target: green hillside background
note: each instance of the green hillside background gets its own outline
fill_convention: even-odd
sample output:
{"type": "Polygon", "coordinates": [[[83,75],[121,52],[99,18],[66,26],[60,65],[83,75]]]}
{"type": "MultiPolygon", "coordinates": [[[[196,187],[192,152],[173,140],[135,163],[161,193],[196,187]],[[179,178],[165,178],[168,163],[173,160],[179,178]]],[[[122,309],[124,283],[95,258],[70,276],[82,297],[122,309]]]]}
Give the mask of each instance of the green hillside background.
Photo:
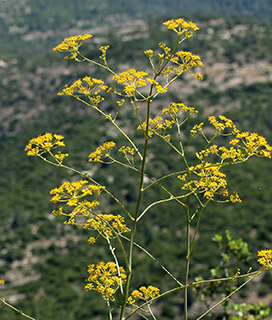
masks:
{"type": "MultiPolygon", "coordinates": [[[[70,154],[69,164],[83,170],[92,170],[94,175],[102,184],[111,182],[111,191],[128,203],[133,203],[135,193],[130,172],[122,171],[117,167],[93,167],[87,162],[88,154],[105,141],[114,137],[111,128],[91,110],[68,98],[56,96],[66,83],[70,84],[79,77],[90,75],[100,78],[106,75],[92,67],[65,60],[61,54],[56,54],[52,50],[63,38],[75,34],[90,33],[96,36],[84,46],[84,51],[95,59],[100,55],[98,48],[102,44],[110,44],[109,63],[117,70],[128,64],[138,69],[148,67],[143,50],[156,48],[159,42],[172,43],[172,35],[161,27],[162,22],[173,17],[184,17],[195,22],[200,28],[193,38],[186,42],[184,49],[200,55],[204,63],[204,81],[200,83],[187,77],[177,82],[169,96],[169,100],[183,102],[198,109],[200,121],[212,114],[222,114],[233,119],[240,129],[255,131],[263,135],[272,143],[272,72],[271,43],[272,36],[271,13],[272,4],[270,0],[242,1],[215,1],[209,0],[184,2],[176,0],[117,1],[65,0],[54,1],[30,0],[1,0],[0,5],[0,219],[0,278],[6,279],[6,285],[0,287],[0,295],[37,319],[74,320],[106,319],[106,309],[98,294],[84,292],[87,265],[107,258],[107,253],[101,242],[92,248],[87,243],[88,233],[80,229],[62,224],[62,219],[51,214],[53,207],[50,203],[49,190],[73,176],[57,168],[49,166],[37,159],[27,157],[23,149],[30,138],[47,131],[63,134],[70,154]]],[[[192,278],[200,273],[207,276],[209,269],[218,263],[219,253],[211,239],[215,233],[224,234],[226,227],[237,237],[241,237],[248,242],[253,255],[251,265],[256,266],[256,254],[258,250],[271,248],[272,236],[271,207],[272,203],[271,176],[272,165],[270,160],[255,159],[244,165],[233,167],[229,173],[231,190],[237,190],[244,202],[234,205],[212,205],[204,216],[192,264],[192,278]]],[[[182,275],[185,249],[183,220],[175,205],[155,207],[139,227],[138,241],[149,249],[177,275],[182,275]]],[[[152,283],[166,290],[169,284],[161,271],[148,259],[139,254],[135,261],[137,273],[133,280],[138,285],[152,283]]],[[[177,159],[168,157],[159,141],[154,140],[151,151],[162,160],[149,169],[152,176],[160,176],[167,170],[178,170],[179,166],[177,159]]],[[[256,299],[272,305],[271,272],[255,285],[256,299]]],[[[177,297],[170,297],[162,310],[160,319],[179,319],[180,308],[177,297]]],[[[0,306],[0,320],[16,320],[22,317],[12,311],[0,306]]],[[[124,116],[127,128],[136,126],[128,106],[124,116]]],[[[155,192],[150,192],[146,203],[151,203],[160,195],[155,192]]],[[[108,211],[117,212],[118,208],[105,201],[104,206],[108,211]]],[[[161,99],[156,108],[164,107],[169,101],[161,99]]],[[[250,290],[245,290],[241,296],[247,299],[250,295],[250,290]]],[[[106,101],[106,108],[113,108],[113,101],[106,101]]],[[[192,292],[190,299],[192,306],[195,300],[192,292]]],[[[176,183],[169,179],[169,186],[176,183]]]]}

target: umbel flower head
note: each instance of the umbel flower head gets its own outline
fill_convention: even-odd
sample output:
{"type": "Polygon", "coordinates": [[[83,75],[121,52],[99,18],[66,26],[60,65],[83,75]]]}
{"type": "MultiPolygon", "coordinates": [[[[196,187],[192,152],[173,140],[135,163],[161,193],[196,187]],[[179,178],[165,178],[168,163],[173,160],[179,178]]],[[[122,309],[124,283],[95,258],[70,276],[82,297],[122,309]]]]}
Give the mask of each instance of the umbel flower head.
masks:
{"type": "Polygon", "coordinates": [[[97,162],[102,161],[103,158],[107,158],[110,154],[110,151],[115,147],[116,143],[112,141],[108,141],[110,142],[106,142],[100,146],[93,152],[89,155],[89,162],[97,162]]]}
{"type": "Polygon", "coordinates": [[[82,97],[86,96],[89,100],[92,105],[97,106],[98,106],[99,103],[103,101],[103,98],[99,94],[102,90],[106,90],[108,87],[104,85],[104,81],[102,80],[86,76],[82,79],[79,79],[74,82],[71,86],[66,85],[62,92],[59,92],[58,95],[64,95],[76,97],[82,97]]]}
{"type": "Polygon", "coordinates": [[[134,290],[131,295],[128,299],[128,303],[130,304],[134,304],[136,298],[146,301],[150,300],[158,296],[160,291],[158,288],[151,285],[147,287],[143,286],[138,289],[140,290],[134,290]]]}
{"type": "MultiPolygon", "coordinates": [[[[129,232],[130,230],[126,225],[124,219],[121,215],[105,214],[100,214],[95,217],[87,220],[87,222],[84,226],[85,229],[91,229],[95,230],[101,235],[106,238],[114,238],[117,234],[121,234],[125,232],[129,232]]],[[[96,240],[94,237],[90,237],[88,241],[90,245],[91,244],[94,244],[96,240]]]]}
{"type": "Polygon", "coordinates": [[[138,87],[142,87],[147,85],[148,83],[144,78],[147,74],[146,72],[142,71],[137,71],[134,69],[129,69],[129,70],[122,72],[121,73],[114,76],[113,79],[114,80],[121,84],[125,86],[124,90],[125,94],[129,96],[133,96],[138,87]]]}
{"type": "Polygon", "coordinates": [[[68,53],[65,57],[65,59],[76,59],[77,56],[79,52],[79,47],[83,45],[86,40],[91,38],[93,36],[90,34],[86,34],[84,35],[80,35],[74,36],[64,39],[64,41],[53,49],[55,51],[64,52],[68,53]]]}
{"type": "Polygon", "coordinates": [[[114,300],[114,294],[124,282],[127,276],[123,267],[117,267],[116,262],[111,262],[105,263],[100,261],[97,265],[93,264],[88,266],[88,272],[90,275],[86,281],[90,282],[84,287],[88,291],[94,290],[101,293],[103,298],[106,300],[114,300]]]}
{"type": "MultiPolygon", "coordinates": [[[[65,146],[64,142],[62,140],[65,138],[61,135],[49,133],[45,133],[44,135],[39,135],[38,137],[31,139],[25,148],[25,151],[27,151],[27,155],[30,156],[40,156],[40,158],[43,154],[59,147],[65,146]]],[[[63,159],[69,155],[67,154],[62,154],[60,151],[59,153],[54,155],[51,153],[60,163],[63,159]]]]}
{"type": "Polygon", "coordinates": [[[88,184],[88,181],[84,180],[81,180],[73,182],[66,181],[59,187],[52,189],[50,193],[53,196],[51,200],[54,204],[58,202],[64,203],[68,206],[73,208],[71,213],[63,213],[63,207],[60,205],[58,210],[53,210],[53,215],[63,215],[68,217],[68,221],[63,223],[73,224],[77,224],[75,222],[76,217],[88,217],[91,215],[94,208],[100,204],[97,199],[100,194],[104,188],[103,186],[88,184]],[[94,196],[94,201],[83,200],[81,199],[87,196],[94,196]]]}
{"type": "Polygon", "coordinates": [[[163,23],[167,28],[174,31],[179,35],[183,35],[187,38],[188,38],[192,37],[193,33],[193,31],[196,31],[200,29],[194,23],[190,21],[188,22],[183,19],[184,18],[178,18],[180,19],[175,19],[169,20],[163,23]]]}

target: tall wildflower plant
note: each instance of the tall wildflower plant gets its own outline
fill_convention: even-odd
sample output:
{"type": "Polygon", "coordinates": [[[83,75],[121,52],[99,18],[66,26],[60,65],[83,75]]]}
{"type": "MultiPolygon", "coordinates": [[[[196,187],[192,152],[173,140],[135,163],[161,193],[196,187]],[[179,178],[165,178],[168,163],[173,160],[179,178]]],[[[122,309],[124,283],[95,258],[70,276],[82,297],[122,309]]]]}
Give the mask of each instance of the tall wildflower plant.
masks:
{"type": "MultiPolygon", "coordinates": [[[[119,146],[115,141],[107,141],[90,152],[88,161],[92,163],[103,163],[119,165],[138,174],[138,180],[132,183],[138,183],[136,200],[131,211],[131,206],[119,199],[119,195],[112,192],[110,185],[103,185],[89,174],[68,166],[65,162],[69,155],[64,151],[65,145],[63,136],[55,133],[46,133],[30,140],[25,149],[28,156],[35,156],[52,165],[72,171],[81,178],[77,181],[67,181],[51,190],[52,202],[58,205],[52,214],[65,216],[65,224],[77,225],[90,231],[89,244],[94,246],[98,237],[103,238],[112,256],[112,261],[103,261],[88,266],[88,277],[85,287],[87,291],[97,291],[106,302],[109,312],[109,319],[113,319],[113,308],[118,309],[117,319],[126,320],[137,314],[146,319],[157,319],[152,310],[152,303],[178,291],[183,291],[183,318],[188,320],[188,287],[200,288],[199,286],[216,283],[220,284],[235,279],[244,280],[242,284],[205,311],[197,320],[202,319],[217,306],[223,303],[241,288],[266,270],[272,268],[272,250],[260,250],[259,255],[260,270],[252,271],[242,274],[238,271],[230,276],[206,280],[202,278],[194,281],[190,280],[190,264],[203,212],[211,202],[230,203],[242,202],[238,193],[229,191],[224,167],[243,163],[253,156],[271,158],[271,147],[264,138],[256,133],[241,132],[231,120],[222,115],[209,117],[206,123],[195,122],[188,131],[188,126],[196,119],[197,109],[178,101],[172,102],[160,109],[156,108],[150,112],[154,101],[167,93],[173,83],[187,73],[199,80],[203,78],[200,71],[204,64],[198,55],[181,49],[183,42],[192,37],[199,28],[192,22],[188,22],[183,19],[164,21],[163,26],[176,34],[176,41],[172,48],[161,42],[155,51],[149,49],[143,52],[150,63],[150,73],[133,68],[120,72],[115,71],[109,66],[107,56],[108,45],[100,47],[101,54],[98,61],[90,59],[81,53],[81,46],[93,36],[88,34],[71,37],[66,39],[53,50],[66,53],[65,58],[93,64],[105,70],[110,74],[112,81],[108,83],[89,75],[77,80],[71,85],[66,85],[59,95],[70,96],[95,111],[113,126],[127,143],[119,146]],[[180,209],[180,215],[183,219],[186,232],[186,255],[180,263],[184,263],[185,274],[182,279],[174,275],[167,266],[159,265],[173,281],[177,284],[163,293],[155,283],[133,288],[131,280],[134,275],[135,247],[154,260],[159,263],[152,254],[135,242],[137,224],[147,216],[151,208],[169,202],[176,202],[180,209]],[[161,143],[180,159],[180,171],[170,172],[162,176],[151,176],[146,169],[150,147],[150,142],[155,136],[159,137],[161,143]],[[134,111],[136,124],[135,128],[142,137],[142,141],[139,145],[120,123],[120,115],[124,109],[130,107],[134,111]],[[120,214],[103,213],[99,203],[101,197],[109,197],[119,206],[120,214]],[[143,198],[148,190],[157,187],[165,194],[163,198],[144,207],[143,198]],[[101,107],[107,94],[115,95],[117,104],[116,112],[108,113],[101,107]],[[164,182],[170,179],[176,179],[180,187],[174,191],[167,188],[164,182]],[[194,157],[188,157],[188,150],[196,150],[194,157]],[[197,151],[198,141],[203,141],[203,148],[197,151]],[[226,144],[218,146],[217,141],[223,140],[226,144]],[[154,110],[158,113],[153,115],[154,110]]],[[[149,168],[159,159],[153,159],[148,162],[149,168]]]]}

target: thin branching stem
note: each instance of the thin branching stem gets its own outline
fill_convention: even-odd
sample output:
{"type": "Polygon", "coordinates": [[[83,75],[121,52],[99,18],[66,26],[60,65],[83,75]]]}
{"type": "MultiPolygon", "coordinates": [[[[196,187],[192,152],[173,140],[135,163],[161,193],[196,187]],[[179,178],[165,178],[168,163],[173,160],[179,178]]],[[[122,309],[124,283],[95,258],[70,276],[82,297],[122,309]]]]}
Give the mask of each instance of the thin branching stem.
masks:
{"type": "Polygon", "coordinates": [[[7,302],[4,298],[0,298],[0,300],[3,304],[4,305],[10,308],[18,313],[22,316],[28,319],[32,320],[36,320],[36,319],[26,314],[21,310],[18,309],[12,305],[7,302]]]}

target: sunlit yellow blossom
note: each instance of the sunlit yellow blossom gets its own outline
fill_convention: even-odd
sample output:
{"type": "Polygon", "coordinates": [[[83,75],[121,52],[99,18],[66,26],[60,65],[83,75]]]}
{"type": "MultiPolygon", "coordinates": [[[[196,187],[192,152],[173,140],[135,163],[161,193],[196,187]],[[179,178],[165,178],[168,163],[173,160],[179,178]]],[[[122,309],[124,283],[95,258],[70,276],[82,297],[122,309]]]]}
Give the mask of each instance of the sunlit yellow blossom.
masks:
{"type": "Polygon", "coordinates": [[[110,154],[110,152],[115,146],[117,144],[111,141],[110,142],[106,142],[102,145],[95,150],[97,151],[92,152],[89,156],[89,161],[92,162],[92,161],[97,162],[101,161],[102,159],[108,157],[110,154]]]}
{"type": "MultiPolygon", "coordinates": [[[[164,121],[162,117],[158,116],[154,118],[150,118],[149,121],[148,136],[151,137],[152,137],[154,133],[159,134],[160,130],[161,132],[162,130],[164,135],[166,131],[169,128],[171,128],[174,122],[174,120],[170,121],[166,119],[164,121]]],[[[137,130],[143,129],[146,130],[147,122],[143,122],[141,126],[138,126],[137,130]]]]}
{"type": "Polygon", "coordinates": [[[234,192],[231,196],[230,194],[230,201],[233,203],[242,202],[242,201],[237,193],[238,192],[234,192]]]}
{"type": "Polygon", "coordinates": [[[128,303],[130,304],[134,304],[136,298],[143,299],[141,300],[147,301],[154,298],[158,296],[160,291],[157,287],[152,286],[148,286],[148,287],[143,286],[138,289],[140,290],[134,290],[131,295],[128,299],[128,303]]]}
{"type": "Polygon", "coordinates": [[[153,50],[146,50],[144,53],[147,57],[152,58],[153,54],[153,50]]]}
{"type": "Polygon", "coordinates": [[[95,207],[99,205],[97,199],[100,194],[105,187],[90,184],[85,180],[78,180],[80,181],[71,182],[67,181],[63,183],[60,187],[52,189],[50,193],[52,196],[51,202],[56,203],[58,202],[66,204],[68,206],[73,208],[71,212],[64,212],[62,206],[59,206],[58,210],[53,210],[53,215],[63,215],[69,218],[63,223],[68,224],[76,224],[76,217],[83,217],[88,218],[92,214],[95,207]],[[90,201],[82,198],[88,196],[93,196],[94,200],[90,201]]]}
{"type": "Polygon", "coordinates": [[[92,245],[95,244],[96,240],[94,237],[90,237],[88,240],[88,243],[92,245]]]}
{"type": "Polygon", "coordinates": [[[245,159],[245,157],[241,150],[239,148],[231,147],[229,149],[223,146],[221,147],[216,146],[218,145],[211,145],[209,148],[201,150],[201,151],[196,153],[196,156],[201,160],[205,157],[207,157],[212,154],[214,154],[218,156],[222,160],[230,159],[234,162],[239,161],[241,161],[245,159]]]}
{"type": "Polygon", "coordinates": [[[84,44],[84,43],[86,40],[91,38],[93,36],[90,34],[86,34],[84,35],[80,35],[74,36],[64,39],[64,41],[53,49],[55,51],[64,52],[68,53],[65,57],[65,59],[75,59],[77,56],[79,52],[79,47],[84,44]]]}
{"type": "Polygon", "coordinates": [[[96,265],[94,264],[88,266],[88,270],[89,276],[86,281],[90,282],[84,287],[88,291],[94,290],[102,294],[102,297],[106,300],[114,300],[114,296],[115,292],[119,289],[120,285],[123,284],[126,278],[126,274],[124,268],[122,267],[117,268],[116,262],[109,262],[107,263],[101,262],[96,265]]]}
{"type": "Polygon", "coordinates": [[[271,154],[272,148],[267,142],[265,138],[261,136],[256,133],[252,133],[244,132],[236,135],[235,140],[237,146],[241,148],[241,149],[246,155],[251,156],[255,155],[259,157],[264,157],[271,158],[271,154]],[[236,142],[236,140],[240,140],[240,143],[236,142]]]}
{"type": "Polygon", "coordinates": [[[84,180],[78,180],[80,181],[73,182],[65,181],[60,187],[52,189],[49,194],[53,196],[51,200],[53,203],[60,202],[66,202],[66,204],[70,206],[74,206],[76,205],[78,200],[88,195],[99,195],[104,188],[105,187],[89,184],[88,186],[88,181],[84,180]]]}
{"type": "Polygon", "coordinates": [[[199,80],[203,80],[203,75],[200,73],[198,72],[193,75],[199,80]]]}
{"type": "Polygon", "coordinates": [[[262,251],[258,251],[258,255],[260,258],[259,257],[258,261],[265,269],[272,269],[272,250],[260,250],[262,251]]]}
{"type": "Polygon", "coordinates": [[[0,279],[0,285],[1,285],[5,283],[5,281],[0,279]]]}
{"type": "Polygon", "coordinates": [[[194,126],[191,130],[190,132],[192,136],[195,136],[199,130],[200,131],[201,131],[204,124],[203,122],[197,125],[194,125],[194,126]]]}
{"type": "Polygon", "coordinates": [[[226,128],[230,128],[232,134],[236,134],[240,132],[239,131],[233,123],[231,119],[229,119],[224,116],[221,115],[217,118],[219,118],[219,120],[214,116],[210,116],[208,119],[211,125],[213,125],[218,132],[223,132],[226,128]]]}
{"type": "Polygon", "coordinates": [[[93,78],[87,76],[82,79],[79,79],[76,81],[70,86],[66,85],[62,92],[58,93],[58,95],[64,95],[78,97],[86,96],[93,105],[97,106],[100,102],[104,100],[99,94],[100,92],[108,89],[108,87],[104,85],[104,81],[99,79],[93,78]]]}
{"type": "MultiPolygon", "coordinates": [[[[25,151],[27,151],[27,155],[30,156],[38,156],[57,148],[65,145],[63,141],[61,141],[65,138],[61,135],[49,133],[47,133],[43,135],[39,135],[38,137],[31,139],[25,148],[25,151]]],[[[67,154],[61,154],[59,151],[57,158],[62,159],[62,160],[69,155],[67,154]]]]}
{"type": "Polygon", "coordinates": [[[108,50],[110,46],[108,45],[106,46],[101,46],[100,48],[100,52],[101,50],[102,54],[99,58],[103,60],[105,64],[107,64],[106,57],[107,50],[108,50]]]}
{"type": "Polygon", "coordinates": [[[172,118],[176,119],[179,114],[181,114],[182,111],[187,112],[189,112],[190,115],[194,113],[198,113],[198,112],[195,108],[186,106],[185,104],[181,103],[172,103],[168,105],[168,107],[162,110],[162,114],[167,114],[171,116],[172,118]]]}
{"type": "MultiPolygon", "coordinates": [[[[171,59],[172,63],[176,64],[178,65],[180,70],[186,72],[184,71],[188,71],[191,68],[196,67],[198,66],[203,67],[203,64],[199,56],[198,55],[194,55],[190,52],[186,51],[180,51],[176,52],[174,57],[172,58],[171,59]]],[[[199,76],[200,74],[198,73],[194,75],[197,77],[201,77],[199,76]]]]}
{"type": "Polygon", "coordinates": [[[143,79],[147,74],[146,72],[142,71],[136,71],[135,69],[131,69],[127,71],[126,71],[114,76],[113,79],[119,83],[124,85],[125,86],[124,91],[128,96],[133,96],[138,87],[146,86],[147,85],[147,81],[143,79]]]}
{"type": "Polygon", "coordinates": [[[192,37],[193,33],[193,31],[196,31],[200,29],[192,22],[188,22],[181,18],[178,19],[175,19],[169,20],[163,23],[168,29],[173,30],[179,35],[183,35],[187,38],[188,38],[192,37]]]}
{"type": "Polygon", "coordinates": [[[191,191],[196,192],[203,193],[204,198],[211,199],[209,200],[214,200],[214,196],[217,194],[226,197],[228,196],[227,183],[226,179],[226,175],[220,171],[220,166],[213,165],[207,161],[189,169],[200,178],[197,180],[193,179],[183,185],[182,189],[191,191]]]}
{"type": "Polygon", "coordinates": [[[126,225],[124,219],[121,215],[105,214],[100,214],[94,217],[95,218],[88,219],[84,227],[86,229],[92,229],[96,231],[101,235],[104,237],[109,238],[113,238],[118,234],[119,234],[131,231],[130,230],[126,225]]]}
{"type": "Polygon", "coordinates": [[[130,153],[128,154],[134,155],[136,151],[134,148],[122,146],[118,151],[123,153],[125,154],[130,153]]]}
{"type": "Polygon", "coordinates": [[[166,59],[170,57],[171,49],[163,43],[159,43],[159,47],[164,51],[163,58],[167,58],[166,59]]]}

